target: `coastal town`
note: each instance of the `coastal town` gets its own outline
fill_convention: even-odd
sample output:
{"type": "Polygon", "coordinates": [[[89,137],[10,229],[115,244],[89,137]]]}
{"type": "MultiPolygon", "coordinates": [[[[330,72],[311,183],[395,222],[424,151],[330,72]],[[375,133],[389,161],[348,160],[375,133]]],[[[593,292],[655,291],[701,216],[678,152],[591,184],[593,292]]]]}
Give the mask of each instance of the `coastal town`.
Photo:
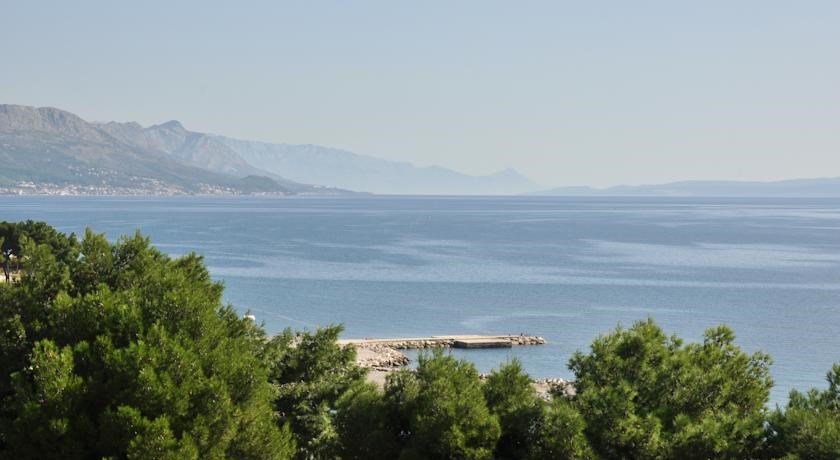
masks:
{"type": "MultiPolygon", "coordinates": [[[[0,195],[10,196],[171,196],[194,195],[228,196],[243,195],[241,191],[231,187],[217,186],[206,184],[199,184],[197,191],[191,191],[153,179],[142,178],[136,186],[125,186],[113,185],[105,183],[89,185],[79,184],[59,184],[44,182],[21,181],[10,185],[0,185],[0,195]]],[[[282,196],[286,194],[278,192],[264,192],[262,193],[248,193],[248,195],[259,195],[282,196]]]]}

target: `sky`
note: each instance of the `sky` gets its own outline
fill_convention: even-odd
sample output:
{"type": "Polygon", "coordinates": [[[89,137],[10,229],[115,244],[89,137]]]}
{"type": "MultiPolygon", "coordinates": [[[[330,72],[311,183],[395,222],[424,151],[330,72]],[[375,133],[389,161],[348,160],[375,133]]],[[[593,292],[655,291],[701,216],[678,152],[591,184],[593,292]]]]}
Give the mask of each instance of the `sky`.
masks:
{"type": "Polygon", "coordinates": [[[91,121],[136,121],[146,126],[177,118],[190,130],[272,142],[319,144],[424,166],[436,164],[472,174],[488,174],[511,166],[544,186],[641,184],[704,179],[765,180],[840,175],[840,1],[605,1],[601,2],[527,1],[264,1],[147,1],[143,2],[0,0],[0,103],[59,107],[91,121]]]}

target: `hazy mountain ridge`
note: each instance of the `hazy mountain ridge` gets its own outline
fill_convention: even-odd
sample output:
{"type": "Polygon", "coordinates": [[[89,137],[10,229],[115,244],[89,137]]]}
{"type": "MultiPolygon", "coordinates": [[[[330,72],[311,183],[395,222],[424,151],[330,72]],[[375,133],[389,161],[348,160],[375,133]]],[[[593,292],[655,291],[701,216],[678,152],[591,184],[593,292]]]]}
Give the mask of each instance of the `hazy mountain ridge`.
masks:
{"type": "Polygon", "coordinates": [[[331,189],[300,184],[252,167],[228,147],[207,135],[186,130],[179,122],[173,121],[144,128],[136,122],[91,123],[67,111],[49,107],[38,108],[14,105],[0,105],[0,158],[5,166],[0,171],[0,186],[23,183],[47,184],[51,187],[68,186],[96,187],[100,190],[146,190],[150,193],[287,193],[340,192],[331,189]]]}
{"type": "Polygon", "coordinates": [[[165,123],[144,128],[135,122],[125,123],[110,122],[98,125],[99,128],[129,144],[167,153],[187,163],[194,163],[206,169],[216,172],[238,176],[255,175],[264,174],[264,172],[252,167],[228,147],[217,141],[213,137],[200,133],[188,131],[177,121],[173,120],[165,123]]]}
{"type": "Polygon", "coordinates": [[[348,189],[383,194],[428,194],[501,195],[518,194],[540,189],[534,182],[511,169],[487,176],[472,176],[438,166],[419,167],[407,162],[390,161],[345,150],[308,144],[278,144],[243,140],[217,136],[220,141],[233,149],[246,161],[256,167],[300,182],[325,184],[348,189]]]}
{"type": "Polygon", "coordinates": [[[70,113],[58,109],[3,105],[0,108],[0,153],[4,166],[0,171],[0,181],[7,183],[18,180],[49,181],[54,183],[107,184],[123,186],[132,186],[147,180],[157,180],[186,190],[191,182],[209,183],[228,182],[227,178],[218,177],[209,172],[172,161],[162,152],[138,149],[121,142],[106,132],[70,113]]]}
{"type": "Polygon", "coordinates": [[[88,122],[69,112],[55,108],[12,105],[0,105],[0,157],[6,166],[0,173],[0,187],[20,183],[87,186],[120,189],[149,189],[156,193],[201,193],[210,190],[240,192],[343,194],[348,190],[388,194],[484,194],[493,195],[516,194],[537,190],[538,186],[514,170],[505,170],[489,176],[471,176],[438,166],[418,167],[406,162],[389,161],[344,150],[314,145],[275,144],[240,140],[190,131],[175,120],[147,127],[134,122],[88,122]]]}
{"type": "Polygon", "coordinates": [[[0,105],[0,192],[9,193],[10,188],[23,183],[28,187],[74,187],[75,193],[120,193],[124,191],[154,194],[203,193],[344,194],[349,190],[385,194],[419,194],[502,195],[523,194],[549,196],[822,197],[840,197],[840,178],[801,179],[764,182],[727,181],[686,181],[661,184],[600,188],[584,187],[562,187],[539,191],[533,182],[510,168],[489,176],[471,176],[438,166],[418,167],[406,162],[389,161],[340,149],[311,145],[277,144],[242,140],[190,131],[175,120],[145,128],[135,122],[88,122],[70,112],[50,107],[39,108],[15,105],[0,105]]]}
{"type": "Polygon", "coordinates": [[[757,182],[749,181],[684,181],[661,184],[630,186],[626,185],[604,188],[595,188],[583,186],[573,187],[560,187],[528,194],[536,196],[644,196],[665,197],[669,196],[680,197],[840,197],[840,177],[834,178],[815,178],[757,182]]]}

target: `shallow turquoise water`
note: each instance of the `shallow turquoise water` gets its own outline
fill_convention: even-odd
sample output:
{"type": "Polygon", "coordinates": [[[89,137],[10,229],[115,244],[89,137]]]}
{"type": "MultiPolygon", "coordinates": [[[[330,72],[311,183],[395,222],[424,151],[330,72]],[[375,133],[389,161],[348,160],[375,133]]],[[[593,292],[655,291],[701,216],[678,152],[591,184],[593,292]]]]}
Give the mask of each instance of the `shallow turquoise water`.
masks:
{"type": "Polygon", "coordinates": [[[700,339],[705,328],[724,322],[734,328],[740,345],[750,351],[763,350],[775,357],[773,401],[783,402],[789,389],[824,385],[823,377],[833,362],[840,361],[840,202],[826,199],[500,198],[428,197],[314,198],[153,198],[0,197],[0,220],[43,219],[64,231],[81,232],[87,225],[113,238],[139,229],[163,250],[176,255],[194,251],[204,255],[214,277],[226,283],[226,299],[243,311],[250,310],[273,331],[343,322],[347,337],[415,336],[437,334],[526,333],[544,335],[550,342],[549,346],[460,352],[485,371],[511,356],[518,356],[532,375],[570,377],[566,364],[574,350],[586,347],[595,335],[652,315],[666,330],[691,340],[700,339]]]}

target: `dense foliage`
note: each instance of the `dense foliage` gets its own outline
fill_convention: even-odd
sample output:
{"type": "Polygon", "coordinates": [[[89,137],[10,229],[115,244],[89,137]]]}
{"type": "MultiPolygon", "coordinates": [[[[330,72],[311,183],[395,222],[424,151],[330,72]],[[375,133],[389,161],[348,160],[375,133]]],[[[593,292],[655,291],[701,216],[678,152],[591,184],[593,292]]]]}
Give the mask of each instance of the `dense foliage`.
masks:
{"type": "Polygon", "coordinates": [[[785,411],[775,410],[770,419],[772,452],[776,456],[781,457],[786,455],[790,458],[815,459],[840,459],[840,364],[835,364],[827,375],[828,389],[821,391],[814,388],[803,394],[795,390],[791,392],[789,402],[785,411]]]}
{"type": "Polygon", "coordinates": [[[786,408],[767,411],[770,357],[760,353],[746,355],[734,343],[734,334],[726,327],[709,328],[702,342],[688,344],[667,335],[650,319],[596,338],[587,352],[577,352],[568,364],[575,375],[576,394],[539,395],[517,361],[507,362],[482,379],[473,365],[439,350],[419,356],[416,369],[390,373],[383,389],[366,381],[364,371],[355,364],[355,349],[338,345],[339,325],[310,332],[287,331],[270,338],[260,326],[221,303],[222,286],[212,281],[200,257],[193,254],[174,259],[156,250],[140,234],[113,243],[88,230],[82,239],[61,234],[42,222],[0,223],[0,246],[6,273],[19,270],[19,279],[3,277],[0,286],[0,458],[212,458],[481,459],[840,458],[840,364],[829,371],[827,390],[793,391],[786,408]]]}
{"type": "Polygon", "coordinates": [[[88,231],[81,241],[49,231],[28,223],[4,228],[4,241],[20,260],[22,272],[20,282],[4,283],[0,295],[0,399],[0,450],[5,458],[76,458],[285,458],[294,446],[288,430],[277,424],[271,404],[274,395],[266,367],[259,358],[264,343],[254,331],[254,326],[221,303],[222,286],[211,280],[201,258],[193,254],[174,260],[151,247],[148,240],[138,235],[111,244],[102,236],[88,231]]]}
{"type": "Polygon", "coordinates": [[[596,451],[607,458],[750,458],[758,454],[764,437],[765,408],[772,383],[769,376],[770,357],[760,353],[748,357],[733,344],[734,335],[727,327],[708,329],[703,343],[684,346],[679,338],[666,336],[651,319],[595,340],[588,355],[577,351],[569,365],[577,377],[576,386],[579,393],[574,403],[588,423],[586,432],[596,451]]]}
{"type": "Polygon", "coordinates": [[[295,334],[288,329],[268,343],[267,363],[269,370],[269,381],[278,388],[273,404],[280,423],[289,423],[299,447],[298,457],[329,458],[337,453],[339,441],[333,414],[338,401],[350,388],[363,382],[365,374],[355,363],[355,349],[351,347],[339,347],[336,342],[342,327],[328,327],[313,333],[304,332],[295,334]]]}

